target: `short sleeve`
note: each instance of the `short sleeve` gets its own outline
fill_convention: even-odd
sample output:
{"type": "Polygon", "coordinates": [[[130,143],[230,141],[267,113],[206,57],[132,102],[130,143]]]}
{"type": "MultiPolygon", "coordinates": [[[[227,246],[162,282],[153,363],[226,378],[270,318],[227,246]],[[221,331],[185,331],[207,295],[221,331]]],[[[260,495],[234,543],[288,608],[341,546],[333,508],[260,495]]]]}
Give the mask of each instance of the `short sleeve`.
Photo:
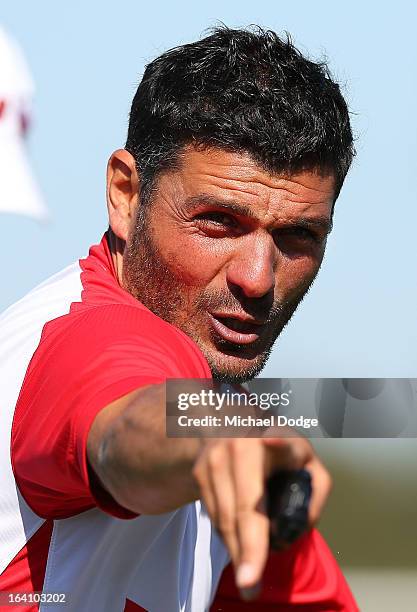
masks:
{"type": "Polygon", "coordinates": [[[13,421],[11,450],[13,471],[21,494],[34,512],[44,518],[66,518],[96,506],[118,518],[135,518],[135,514],[119,506],[101,486],[88,464],[86,449],[88,433],[98,412],[117,399],[143,386],[163,382],[168,378],[207,378],[211,376],[208,365],[198,348],[186,335],[145,309],[119,304],[91,308],[80,313],[64,315],[45,325],[39,345],[29,364],[16,407],[13,421]]]}

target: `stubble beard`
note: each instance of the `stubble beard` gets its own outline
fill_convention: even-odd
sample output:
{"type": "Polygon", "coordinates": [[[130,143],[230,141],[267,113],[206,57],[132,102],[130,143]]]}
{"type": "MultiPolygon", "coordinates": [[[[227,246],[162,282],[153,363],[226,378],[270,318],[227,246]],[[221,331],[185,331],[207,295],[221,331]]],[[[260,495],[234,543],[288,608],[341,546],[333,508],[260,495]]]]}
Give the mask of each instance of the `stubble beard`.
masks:
{"type": "Polygon", "coordinates": [[[142,210],[147,208],[140,205],[134,233],[126,246],[123,262],[123,284],[124,288],[156,315],[179,328],[197,344],[207,360],[214,379],[224,382],[238,384],[249,381],[258,375],[266,365],[276,340],[309,290],[314,280],[310,279],[298,288],[297,292],[291,299],[270,304],[267,310],[255,301],[244,304],[230,293],[201,291],[193,306],[195,314],[214,311],[240,312],[244,311],[268,320],[266,324],[271,330],[266,344],[256,341],[249,346],[236,345],[213,335],[211,339],[217,350],[211,351],[202,340],[198,330],[193,327],[193,320],[198,317],[188,317],[187,298],[189,288],[173,274],[154,242],[147,221],[147,213],[142,210]],[[232,363],[238,359],[238,368],[232,363]]]}

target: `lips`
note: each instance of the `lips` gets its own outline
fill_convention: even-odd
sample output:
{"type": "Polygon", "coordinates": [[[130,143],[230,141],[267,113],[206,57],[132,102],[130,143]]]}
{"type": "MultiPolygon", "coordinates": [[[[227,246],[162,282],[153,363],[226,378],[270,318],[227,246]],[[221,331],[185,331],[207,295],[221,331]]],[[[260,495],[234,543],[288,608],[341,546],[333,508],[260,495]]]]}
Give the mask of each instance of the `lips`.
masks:
{"type": "Polygon", "coordinates": [[[210,314],[211,324],[216,333],[222,338],[227,341],[236,344],[249,344],[255,342],[261,334],[264,328],[264,324],[250,319],[246,319],[239,317],[215,314],[210,314]]]}

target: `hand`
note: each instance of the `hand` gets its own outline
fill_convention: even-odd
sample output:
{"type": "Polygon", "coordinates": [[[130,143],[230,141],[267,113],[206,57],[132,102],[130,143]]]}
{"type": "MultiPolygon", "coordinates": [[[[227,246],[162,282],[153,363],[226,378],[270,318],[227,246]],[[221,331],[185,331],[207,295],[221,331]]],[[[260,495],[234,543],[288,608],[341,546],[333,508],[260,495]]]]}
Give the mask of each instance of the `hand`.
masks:
{"type": "MultiPolygon", "coordinates": [[[[305,463],[303,467],[310,472],[312,480],[312,494],[309,509],[309,527],[312,528],[318,523],[325,505],[332,489],[332,479],[328,471],[315,453],[310,444],[311,458],[305,463]]],[[[271,447],[275,446],[282,440],[273,438],[267,438],[263,440],[264,445],[271,447]]],[[[285,438],[288,441],[295,438],[285,438]]],[[[292,469],[290,468],[281,468],[284,469],[292,469]]]]}
{"type": "Polygon", "coordinates": [[[265,493],[265,481],[269,474],[278,469],[289,470],[305,468],[311,472],[313,492],[310,507],[310,526],[314,525],[319,517],[330,490],[331,484],[327,471],[315,455],[308,441],[300,437],[286,437],[282,438],[252,438],[214,439],[204,440],[201,451],[194,465],[193,474],[200,488],[201,498],[204,502],[211,520],[221,535],[230,554],[235,571],[237,585],[245,599],[254,598],[268,555],[270,525],[266,514],[265,493]]]}

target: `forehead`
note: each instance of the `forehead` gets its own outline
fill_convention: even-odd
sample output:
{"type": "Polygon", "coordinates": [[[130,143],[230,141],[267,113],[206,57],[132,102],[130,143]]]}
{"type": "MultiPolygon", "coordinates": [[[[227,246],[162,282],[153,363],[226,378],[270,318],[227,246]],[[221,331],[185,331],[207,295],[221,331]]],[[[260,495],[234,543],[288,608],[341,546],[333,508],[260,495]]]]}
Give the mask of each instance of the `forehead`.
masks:
{"type": "Polygon", "coordinates": [[[334,199],[334,175],[311,171],[304,171],[294,174],[271,174],[259,166],[249,154],[229,152],[218,149],[197,150],[190,147],[184,150],[180,167],[175,173],[177,179],[172,183],[182,194],[178,201],[182,207],[191,210],[199,205],[200,201],[229,205],[237,211],[241,207],[249,216],[264,217],[290,216],[293,214],[330,215],[334,199]]]}

